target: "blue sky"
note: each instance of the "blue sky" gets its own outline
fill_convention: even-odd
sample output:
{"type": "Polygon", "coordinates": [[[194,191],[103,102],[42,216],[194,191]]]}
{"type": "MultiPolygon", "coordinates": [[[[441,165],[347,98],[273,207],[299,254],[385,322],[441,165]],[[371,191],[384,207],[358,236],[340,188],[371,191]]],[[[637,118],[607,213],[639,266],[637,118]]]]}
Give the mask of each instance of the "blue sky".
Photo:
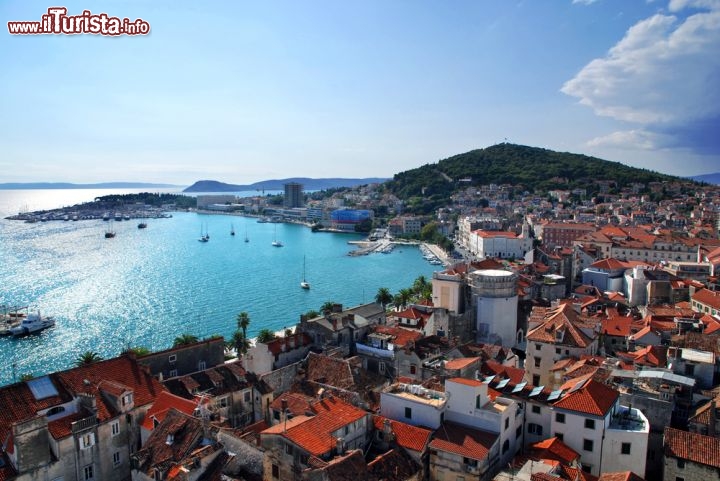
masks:
{"type": "Polygon", "coordinates": [[[463,0],[262,1],[187,2],[182,0],[65,2],[70,15],[84,11],[149,21],[152,32],[146,36],[47,35],[15,36],[7,33],[6,21],[39,20],[52,4],[21,0],[0,1],[0,146],[0,182],[65,181],[69,182],[140,181],[187,185],[204,178],[242,184],[266,179],[292,177],[385,177],[459,153],[504,141],[586,154],[680,176],[720,171],[720,0],[463,0]]]}

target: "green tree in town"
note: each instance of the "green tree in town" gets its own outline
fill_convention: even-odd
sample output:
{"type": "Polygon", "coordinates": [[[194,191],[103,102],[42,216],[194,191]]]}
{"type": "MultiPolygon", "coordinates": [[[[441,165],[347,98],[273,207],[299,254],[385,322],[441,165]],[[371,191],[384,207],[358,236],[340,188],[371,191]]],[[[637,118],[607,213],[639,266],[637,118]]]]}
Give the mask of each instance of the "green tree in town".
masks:
{"type": "Polygon", "coordinates": [[[257,338],[257,342],[263,343],[267,343],[277,338],[276,334],[271,330],[266,328],[259,330],[257,338]]]}
{"type": "Polygon", "coordinates": [[[198,342],[198,337],[194,335],[188,333],[184,333],[174,339],[173,346],[174,347],[182,346],[187,345],[193,344],[198,342]]]}
{"type": "Polygon", "coordinates": [[[244,337],[247,338],[247,329],[250,323],[249,313],[242,311],[237,316],[237,327],[241,330],[244,337]]]}
{"type": "Polygon", "coordinates": [[[380,287],[375,297],[375,301],[383,306],[383,310],[389,304],[393,301],[393,297],[390,291],[387,287],[380,287]]]}
{"type": "Polygon", "coordinates": [[[242,331],[239,329],[233,333],[231,340],[228,344],[229,347],[234,348],[239,356],[246,353],[250,346],[250,342],[242,331]]]}
{"type": "Polygon", "coordinates": [[[76,358],[75,362],[76,366],[80,366],[87,365],[100,361],[103,359],[97,352],[93,351],[86,351],[81,354],[76,358]]]}
{"type": "Polygon", "coordinates": [[[322,305],[320,309],[323,314],[326,315],[332,312],[334,307],[335,303],[334,301],[327,301],[322,304],[322,305]]]}

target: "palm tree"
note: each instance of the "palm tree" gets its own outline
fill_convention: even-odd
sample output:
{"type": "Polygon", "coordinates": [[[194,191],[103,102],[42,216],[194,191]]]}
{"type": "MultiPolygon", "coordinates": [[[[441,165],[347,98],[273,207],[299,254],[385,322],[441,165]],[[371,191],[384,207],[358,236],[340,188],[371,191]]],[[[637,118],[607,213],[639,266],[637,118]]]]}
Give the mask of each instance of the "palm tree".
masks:
{"type": "Polygon", "coordinates": [[[432,284],[428,281],[424,275],[419,275],[415,280],[413,284],[412,289],[416,294],[420,295],[429,288],[432,289],[432,284]]]}
{"type": "Polygon", "coordinates": [[[238,356],[242,354],[246,353],[250,346],[250,343],[241,330],[238,329],[234,332],[230,342],[228,344],[236,349],[238,356]]]}
{"type": "Polygon", "coordinates": [[[150,349],[144,346],[137,346],[133,347],[129,347],[126,351],[127,352],[131,352],[137,356],[143,356],[151,353],[150,349]]]}
{"type": "Polygon", "coordinates": [[[97,352],[91,351],[86,351],[78,356],[75,362],[76,366],[88,365],[102,360],[102,358],[97,352]]]}
{"type": "Polygon", "coordinates": [[[375,301],[383,306],[384,310],[388,304],[392,302],[393,297],[389,289],[385,287],[380,287],[375,297],[375,301]]]}
{"type": "Polygon", "coordinates": [[[310,309],[312,310],[307,311],[305,314],[306,319],[312,319],[316,318],[320,316],[320,314],[318,311],[314,310],[310,309]]]}
{"type": "Polygon", "coordinates": [[[198,337],[194,335],[188,333],[184,333],[174,339],[173,346],[174,347],[182,346],[197,343],[198,341],[198,337]]]}
{"type": "Polygon", "coordinates": [[[406,288],[407,289],[402,289],[397,293],[393,299],[393,303],[398,310],[404,309],[412,298],[413,294],[411,290],[406,288]]]}
{"type": "Polygon", "coordinates": [[[247,329],[249,325],[250,321],[249,315],[246,311],[241,311],[237,316],[237,324],[239,329],[241,329],[244,337],[247,338],[247,329]]]}
{"type": "Polygon", "coordinates": [[[272,330],[266,328],[259,330],[257,338],[257,342],[266,343],[276,339],[276,335],[275,334],[272,330]]]}

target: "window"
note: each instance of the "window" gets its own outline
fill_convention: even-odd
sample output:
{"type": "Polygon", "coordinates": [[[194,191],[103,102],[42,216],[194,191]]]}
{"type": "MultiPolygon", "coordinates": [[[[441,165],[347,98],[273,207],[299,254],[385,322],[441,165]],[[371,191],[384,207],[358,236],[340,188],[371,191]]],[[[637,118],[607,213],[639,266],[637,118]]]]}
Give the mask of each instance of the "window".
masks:
{"type": "Polygon", "coordinates": [[[555,420],[559,423],[565,423],[565,414],[563,413],[556,413],[555,420]]]}
{"type": "Polygon", "coordinates": [[[94,476],[93,465],[88,465],[84,467],[83,472],[83,477],[84,481],[89,481],[94,479],[94,476]]]}
{"type": "Polygon", "coordinates": [[[379,363],[379,372],[380,374],[384,374],[386,369],[385,362],[381,361],[379,363]]]}
{"type": "Polygon", "coordinates": [[[595,429],[595,420],[591,419],[585,419],[585,428],[588,429],[595,429]]]}
{"type": "Polygon", "coordinates": [[[582,471],[585,472],[590,473],[591,471],[591,466],[587,464],[582,464],[581,467],[582,471]]]}
{"type": "Polygon", "coordinates": [[[556,432],[555,435],[560,441],[563,441],[564,439],[564,435],[565,434],[556,432]]]}
{"type": "Polygon", "coordinates": [[[541,359],[538,357],[534,357],[534,367],[540,368],[541,359]]]}
{"type": "Polygon", "coordinates": [[[218,403],[219,407],[224,408],[226,408],[228,405],[228,399],[227,397],[223,397],[218,400],[218,403]]]}
{"type": "Polygon", "coordinates": [[[631,443],[622,442],[624,443],[621,444],[621,454],[627,455],[631,454],[631,443]]]}
{"type": "Polygon", "coordinates": [[[505,419],[504,428],[505,430],[508,429],[509,425],[509,418],[507,418],[505,419]]]}
{"type": "Polygon", "coordinates": [[[82,435],[80,439],[80,448],[82,449],[86,449],[91,447],[95,444],[94,435],[93,433],[89,433],[82,435]]]}
{"type": "Polygon", "coordinates": [[[412,419],[412,409],[409,407],[405,407],[404,413],[404,417],[407,419],[412,419]]]}
{"type": "Polygon", "coordinates": [[[272,466],[272,477],[276,479],[279,479],[279,469],[278,465],[274,464],[272,466]]]}
{"type": "Polygon", "coordinates": [[[244,402],[249,403],[251,399],[251,393],[250,391],[246,391],[244,394],[244,402]]]}
{"type": "Polygon", "coordinates": [[[682,477],[675,477],[675,481],[684,481],[684,478],[682,477]]]}
{"type": "Polygon", "coordinates": [[[119,434],[120,430],[120,425],[119,421],[114,421],[111,426],[112,436],[115,436],[119,434]]]}
{"type": "Polygon", "coordinates": [[[119,451],[113,453],[113,465],[114,467],[118,467],[120,464],[121,463],[120,458],[120,453],[119,451]]]}
{"type": "Polygon", "coordinates": [[[170,355],[169,355],[168,359],[169,363],[175,363],[177,360],[177,356],[174,354],[170,355]]]}
{"type": "Polygon", "coordinates": [[[412,374],[416,374],[416,364],[415,366],[414,364],[410,366],[410,373],[412,374]]]}
{"type": "Polygon", "coordinates": [[[175,369],[173,369],[169,371],[169,377],[177,377],[178,373],[179,372],[175,369]]]}
{"type": "Polygon", "coordinates": [[[541,407],[536,405],[533,405],[532,408],[532,412],[536,414],[540,414],[541,412],[541,407]]]}
{"type": "Polygon", "coordinates": [[[121,401],[122,406],[126,406],[133,403],[133,397],[132,393],[127,393],[123,395],[121,401]]]}
{"type": "Polygon", "coordinates": [[[533,375],[532,378],[532,382],[533,386],[539,386],[540,382],[540,376],[538,375],[533,375]]]}
{"type": "Polygon", "coordinates": [[[516,428],[516,439],[520,438],[522,434],[522,425],[521,425],[516,428]]]}
{"type": "Polygon", "coordinates": [[[560,348],[556,348],[555,351],[556,354],[561,354],[561,350],[560,348]]]}
{"type": "Polygon", "coordinates": [[[685,465],[685,460],[683,459],[677,459],[677,467],[680,469],[684,469],[685,465]]]}
{"type": "Polygon", "coordinates": [[[505,440],[503,444],[502,451],[503,455],[504,454],[509,450],[509,440],[505,440]]]}
{"type": "Polygon", "coordinates": [[[535,349],[537,350],[541,350],[541,346],[542,348],[541,344],[535,344],[535,349]]]}
{"type": "Polygon", "coordinates": [[[206,368],[206,362],[202,360],[198,362],[198,370],[201,371],[205,370],[206,368]]]}
{"type": "Polygon", "coordinates": [[[593,444],[594,444],[592,440],[584,439],[583,442],[583,450],[591,452],[593,451],[593,444]]]}
{"type": "Polygon", "coordinates": [[[528,423],[528,433],[531,434],[535,434],[541,436],[543,432],[542,426],[534,423],[528,423]]]}
{"type": "Polygon", "coordinates": [[[293,449],[292,445],[288,444],[285,444],[285,450],[286,454],[292,455],[293,453],[293,449]]]}

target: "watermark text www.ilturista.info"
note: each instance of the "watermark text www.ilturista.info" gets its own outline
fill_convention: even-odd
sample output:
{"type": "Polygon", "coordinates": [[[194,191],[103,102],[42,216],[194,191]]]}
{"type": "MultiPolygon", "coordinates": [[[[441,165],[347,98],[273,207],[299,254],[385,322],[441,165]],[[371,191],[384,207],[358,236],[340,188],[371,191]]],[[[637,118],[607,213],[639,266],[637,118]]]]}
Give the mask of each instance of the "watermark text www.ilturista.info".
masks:
{"type": "Polygon", "coordinates": [[[106,13],[94,14],[87,10],[78,15],[67,15],[67,7],[51,7],[47,9],[47,14],[43,14],[40,21],[7,21],[9,33],[15,35],[67,34],[90,34],[116,36],[123,35],[147,35],[150,31],[150,24],[140,18],[133,20],[110,16],[106,13]]]}

